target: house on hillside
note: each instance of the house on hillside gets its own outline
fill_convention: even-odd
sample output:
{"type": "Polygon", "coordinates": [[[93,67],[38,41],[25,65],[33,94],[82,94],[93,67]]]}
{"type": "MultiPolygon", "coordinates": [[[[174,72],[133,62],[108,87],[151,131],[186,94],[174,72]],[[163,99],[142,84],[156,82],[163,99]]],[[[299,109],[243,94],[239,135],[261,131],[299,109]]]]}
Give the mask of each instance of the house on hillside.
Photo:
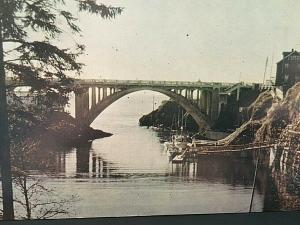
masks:
{"type": "Polygon", "coordinates": [[[276,80],[275,84],[276,86],[281,88],[284,93],[297,82],[300,82],[300,52],[296,51],[293,48],[291,52],[283,52],[283,59],[278,62],[277,65],[276,80]]]}

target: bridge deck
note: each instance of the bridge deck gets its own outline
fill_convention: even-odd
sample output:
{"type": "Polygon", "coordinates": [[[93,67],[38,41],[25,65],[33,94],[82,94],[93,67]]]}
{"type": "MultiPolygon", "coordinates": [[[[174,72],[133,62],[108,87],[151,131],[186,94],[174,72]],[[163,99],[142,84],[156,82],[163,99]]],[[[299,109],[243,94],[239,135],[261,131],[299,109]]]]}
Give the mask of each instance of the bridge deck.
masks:
{"type": "MultiPolygon", "coordinates": [[[[227,92],[237,87],[242,88],[252,88],[257,85],[259,88],[264,89],[270,88],[273,86],[267,86],[263,84],[259,83],[249,83],[241,82],[237,83],[221,82],[207,82],[195,81],[197,82],[189,81],[174,81],[152,80],[125,80],[103,79],[75,79],[75,85],[92,87],[93,86],[107,86],[118,87],[122,86],[122,87],[126,86],[130,87],[134,86],[135,87],[158,87],[181,88],[192,88],[196,89],[207,88],[220,88],[227,92]]],[[[17,79],[7,78],[6,82],[7,86],[24,86],[24,83],[17,79]]],[[[59,81],[53,78],[52,82],[57,82],[59,81]]]]}
{"type": "MultiPolygon", "coordinates": [[[[199,82],[185,81],[166,81],[144,80],[122,80],[100,79],[85,79],[83,80],[77,80],[76,79],[75,84],[86,86],[98,86],[96,85],[103,86],[135,86],[142,87],[140,86],[150,87],[148,86],[155,87],[159,87],[190,88],[224,88],[226,89],[231,87],[237,85],[237,83],[217,82],[203,82],[197,81],[199,82]]],[[[240,87],[248,87],[248,88],[252,87],[257,84],[251,83],[242,83],[244,82],[240,83],[240,87]]]]}

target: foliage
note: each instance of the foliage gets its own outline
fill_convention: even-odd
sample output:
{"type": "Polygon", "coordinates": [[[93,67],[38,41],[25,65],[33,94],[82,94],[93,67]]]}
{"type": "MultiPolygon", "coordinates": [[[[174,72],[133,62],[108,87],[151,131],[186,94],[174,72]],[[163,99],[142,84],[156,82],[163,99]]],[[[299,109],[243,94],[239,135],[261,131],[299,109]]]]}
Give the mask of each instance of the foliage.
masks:
{"type": "MultiPolygon", "coordinates": [[[[77,19],[72,13],[63,9],[67,7],[65,1],[61,0],[2,0],[0,8],[2,17],[2,34],[5,45],[4,53],[5,59],[4,64],[7,75],[22,82],[22,83],[31,87],[32,92],[38,92],[39,96],[43,96],[41,104],[50,107],[44,107],[47,109],[54,105],[63,105],[68,101],[67,94],[71,90],[68,86],[72,81],[67,74],[80,74],[83,64],[77,62],[78,56],[83,53],[85,46],[81,44],[75,43],[76,46],[74,50],[67,48],[61,48],[53,43],[63,32],[60,21],[65,21],[65,25],[75,34],[80,32],[80,28],[76,23],[77,19]],[[40,37],[38,40],[32,40],[32,34],[37,32],[40,37]]],[[[91,13],[99,15],[105,19],[113,18],[122,12],[123,8],[106,6],[103,4],[99,4],[94,0],[72,0],[76,2],[80,11],[87,11],[91,13]]]]}
{"type": "Polygon", "coordinates": [[[52,218],[59,215],[69,215],[71,210],[71,204],[79,200],[77,196],[73,195],[67,198],[63,198],[55,193],[55,190],[47,188],[43,183],[42,180],[26,174],[22,174],[16,175],[15,172],[14,183],[18,188],[20,192],[21,196],[14,199],[14,200],[20,211],[18,214],[21,218],[26,219],[47,219],[52,218]]]}
{"type": "MultiPolygon", "coordinates": [[[[21,97],[10,91],[15,87],[7,86],[9,93],[8,99],[9,129],[11,142],[12,162],[14,166],[14,182],[21,192],[24,198],[14,200],[26,209],[26,218],[31,219],[36,212],[35,218],[49,218],[58,214],[66,214],[65,204],[70,201],[52,199],[54,192],[44,187],[41,182],[28,175],[28,165],[31,161],[28,157],[38,143],[27,138],[26,134],[36,125],[42,122],[49,112],[65,105],[68,101],[68,93],[72,90],[71,85],[73,81],[69,75],[79,75],[82,70],[83,64],[78,61],[78,57],[85,51],[85,46],[74,42],[75,48],[63,48],[57,44],[61,35],[66,32],[60,27],[67,27],[73,35],[80,33],[80,28],[77,24],[77,18],[68,9],[69,0],[0,0],[0,45],[5,47],[0,49],[0,68],[5,68],[5,74],[1,69],[0,78],[9,78],[29,87],[32,99],[36,104],[25,105],[21,97]],[[39,199],[42,195],[47,195],[42,203],[39,199]]],[[[94,0],[73,0],[78,6],[78,10],[98,15],[104,19],[111,19],[122,12],[123,8],[107,6],[94,0]]],[[[6,109],[1,109],[1,114],[5,115],[6,109]]],[[[5,90],[0,83],[0,91],[5,90]]]]}

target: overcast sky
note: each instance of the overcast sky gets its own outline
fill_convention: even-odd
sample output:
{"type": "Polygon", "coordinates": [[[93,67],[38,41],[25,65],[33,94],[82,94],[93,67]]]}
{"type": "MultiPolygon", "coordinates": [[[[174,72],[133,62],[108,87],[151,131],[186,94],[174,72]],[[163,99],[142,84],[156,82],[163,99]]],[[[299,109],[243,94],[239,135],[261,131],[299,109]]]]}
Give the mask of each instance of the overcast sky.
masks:
{"type": "MultiPolygon", "coordinates": [[[[123,14],[112,20],[102,20],[96,17],[85,14],[78,14],[83,36],[80,41],[87,45],[86,54],[81,59],[86,65],[82,78],[131,79],[142,79],[161,80],[220,81],[237,82],[241,80],[258,82],[262,82],[266,58],[269,57],[269,63],[267,77],[271,72],[271,64],[273,55],[273,75],[276,71],[276,62],[280,60],[283,51],[294,49],[300,49],[300,0],[148,0],[104,0],[100,2],[125,7],[123,14]]],[[[63,41],[69,41],[65,37],[63,41]]]]}

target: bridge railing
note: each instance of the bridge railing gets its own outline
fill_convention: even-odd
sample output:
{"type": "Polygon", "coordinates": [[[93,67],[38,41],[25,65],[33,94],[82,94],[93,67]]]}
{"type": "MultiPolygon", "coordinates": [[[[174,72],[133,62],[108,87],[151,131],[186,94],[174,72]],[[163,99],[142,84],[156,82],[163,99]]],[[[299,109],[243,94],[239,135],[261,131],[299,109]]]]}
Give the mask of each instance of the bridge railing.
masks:
{"type": "MultiPolygon", "coordinates": [[[[203,82],[199,81],[195,82],[189,81],[165,81],[143,80],[124,80],[102,79],[85,79],[83,80],[76,80],[78,84],[87,85],[111,85],[138,86],[157,86],[178,87],[196,88],[203,87],[230,87],[236,84],[234,83],[210,82],[203,82]]],[[[249,84],[247,85],[251,85],[253,84],[249,84]]]]}
{"type": "MultiPolygon", "coordinates": [[[[201,88],[205,87],[212,88],[223,88],[230,89],[236,86],[249,87],[253,87],[258,84],[256,84],[252,83],[243,83],[245,82],[238,83],[216,82],[207,82],[195,81],[197,82],[189,81],[166,81],[144,80],[126,80],[106,79],[76,79],[75,81],[75,85],[84,85],[89,86],[96,85],[100,85],[123,86],[155,86],[160,87],[162,86],[169,87],[196,88],[201,88]]],[[[7,84],[12,85],[17,85],[22,86],[22,83],[17,80],[13,79],[7,79],[7,84]]],[[[54,82],[58,82],[55,80],[51,81],[54,82]]],[[[263,87],[264,86],[260,83],[261,87],[263,87]]],[[[264,88],[266,88],[265,85],[264,88]]]]}

